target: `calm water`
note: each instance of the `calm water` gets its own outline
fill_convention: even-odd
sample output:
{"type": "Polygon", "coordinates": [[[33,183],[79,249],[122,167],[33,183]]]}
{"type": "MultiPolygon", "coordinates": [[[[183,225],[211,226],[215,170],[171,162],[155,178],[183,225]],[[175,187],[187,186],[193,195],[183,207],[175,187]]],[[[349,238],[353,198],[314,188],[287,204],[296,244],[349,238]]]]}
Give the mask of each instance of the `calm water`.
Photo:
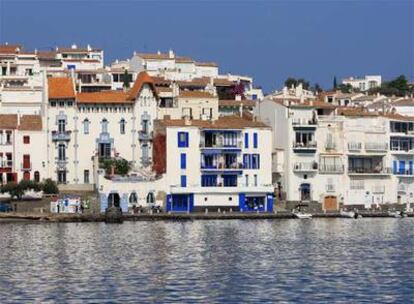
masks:
{"type": "Polygon", "coordinates": [[[200,303],[283,302],[336,302],[413,303],[414,291],[414,218],[391,219],[345,219],[246,221],[149,222],[128,222],[121,225],[107,225],[103,223],[20,224],[0,224],[0,303],[55,302],[63,303],[68,302],[147,302],[158,303],[173,302],[200,303]]]}

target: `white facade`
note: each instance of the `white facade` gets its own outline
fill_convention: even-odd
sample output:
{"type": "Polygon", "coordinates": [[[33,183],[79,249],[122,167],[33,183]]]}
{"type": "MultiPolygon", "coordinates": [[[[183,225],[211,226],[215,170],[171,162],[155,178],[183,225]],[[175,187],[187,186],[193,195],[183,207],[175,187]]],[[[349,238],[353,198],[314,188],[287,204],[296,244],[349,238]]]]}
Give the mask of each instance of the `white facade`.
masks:
{"type": "Polygon", "coordinates": [[[365,77],[361,78],[356,78],[352,77],[348,78],[342,80],[342,84],[348,85],[346,84],[350,84],[353,88],[358,89],[363,92],[364,92],[376,87],[380,87],[382,82],[382,78],[381,75],[366,75],[365,77]]]}

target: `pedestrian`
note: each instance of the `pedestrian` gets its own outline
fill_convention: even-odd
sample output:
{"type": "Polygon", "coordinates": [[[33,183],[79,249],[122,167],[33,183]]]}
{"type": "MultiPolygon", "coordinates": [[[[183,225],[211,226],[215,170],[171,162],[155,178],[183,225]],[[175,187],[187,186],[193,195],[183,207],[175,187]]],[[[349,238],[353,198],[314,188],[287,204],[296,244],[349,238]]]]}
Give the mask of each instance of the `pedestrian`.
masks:
{"type": "Polygon", "coordinates": [[[60,206],[58,202],[57,204],[57,213],[61,212],[60,211],[60,206]]]}
{"type": "Polygon", "coordinates": [[[82,215],[84,211],[84,207],[82,202],[80,205],[80,212],[82,215]]]}

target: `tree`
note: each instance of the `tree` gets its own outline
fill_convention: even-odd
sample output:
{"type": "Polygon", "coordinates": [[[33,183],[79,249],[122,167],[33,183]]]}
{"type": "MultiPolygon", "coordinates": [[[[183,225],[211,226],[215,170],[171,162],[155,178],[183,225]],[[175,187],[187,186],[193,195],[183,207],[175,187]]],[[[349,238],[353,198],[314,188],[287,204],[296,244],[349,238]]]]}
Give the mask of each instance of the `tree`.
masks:
{"type": "Polygon", "coordinates": [[[291,77],[290,77],[286,79],[284,83],[286,87],[291,88],[292,86],[296,86],[297,84],[297,80],[295,78],[291,77]]]}
{"type": "Polygon", "coordinates": [[[56,182],[49,178],[42,183],[42,187],[44,194],[58,194],[59,192],[58,186],[57,186],[56,182]]]}
{"type": "Polygon", "coordinates": [[[400,95],[405,95],[409,90],[408,82],[405,76],[403,75],[401,75],[396,78],[388,83],[388,87],[396,89],[399,91],[400,95]]]}
{"type": "Polygon", "coordinates": [[[401,75],[396,78],[388,82],[383,82],[381,86],[382,87],[376,87],[369,90],[369,94],[377,94],[377,93],[389,96],[395,95],[398,96],[403,96],[409,93],[410,91],[409,85],[407,80],[405,76],[401,75]]]}
{"type": "Polygon", "coordinates": [[[338,89],[343,93],[351,93],[353,92],[353,88],[351,84],[341,84],[336,88],[338,89]]]}
{"type": "Polygon", "coordinates": [[[123,80],[123,87],[125,88],[129,88],[130,86],[130,80],[128,70],[126,70],[124,71],[123,80]]]}
{"type": "Polygon", "coordinates": [[[14,182],[11,182],[4,185],[0,188],[0,192],[3,193],[9,193],[12,199],[16,197],[19,201],[21,199],[24,193],[24,191],[22,187],[18,184],[14,182]]]}
{"type": "Polygon", "coordinates": [[[337,80],[336,76],[334,76],[333,83],[333,89],[337,89],[337,80]]]}
{"type": "Polygon", "coordinates": [[[297,84],[302,84],[303,89],[308,90],[310,86],[310,82],[305,80],[306,79],[301,78],[297,80],[297,84]]]}
{"type": "Polygon", "coordinates": [[[318,93],[323,92],[323,88],[318,84],[320,83],[315,83],[315,84],[312,90],[316,93],[318,93]]]}

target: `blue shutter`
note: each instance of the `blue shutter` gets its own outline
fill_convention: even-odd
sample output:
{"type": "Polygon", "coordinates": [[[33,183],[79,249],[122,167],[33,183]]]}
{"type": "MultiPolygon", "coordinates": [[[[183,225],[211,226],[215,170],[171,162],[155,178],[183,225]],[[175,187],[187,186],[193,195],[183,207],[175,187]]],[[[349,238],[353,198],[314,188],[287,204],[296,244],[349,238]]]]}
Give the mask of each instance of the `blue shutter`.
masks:
{"type": "Polygon", "coordinates": [[[399,162],[399,172],[400,174],[404,174],[405,172],[405,161],[401,160],[399,162]]]}
{"type": "Polygon", "coordinates": [[[395,174],[399,173],[397,171],[397,162],[395,159],[393,162],[393,173],[395,174]]]}
{"type": "Polygon", "coordinates": [[[170,194],[168,194],[166,198],[166,210],[167,212],[172,211],[172,195],[170,194]]]}
{"type": "Polygon", "coordinates": [[[185,134],[185,147],[189,147],[189,134],[187,131],[185,134]]]}
{"type": "Polygon", "coordinates": [[[185,153],[181,153],[180,162],[180,168],[182,169],[186,169],[186,155],[185,153]]]}
{"type": "Polygon", "coordinates": [[[244,208],[245,210],[245,194],[243,193],[239,193],[239,208],[241,212],[244,208]]]}
{"type": "Polygon", "coordinates": [[[181,138],[181,132],[178,132],[177,135],[177,139],[178,147],[182,147],[181,138]]]}
{"type": "Polygon", "coordinates": [[[187,187],[187,180],[186,175],[182,175],[181,178],[181,187],[187,187]]]}
{"type": "Polygon", "coordinates": [[[248,139],[249,141],[248,133],[245,133],[244,136],[244,148],[248,148],[249,147],[249,143],[248,139]]]}
{"type": "Polygon", "coordinates": [[[409,175],[412,175],[413,173],[413,161],[409,161],[409,175]]]}
{"type": "Polygon", "coordinates": [[[260,169],[260,154],[257,154],[257,169],[260,169]]]}
{"type": "Polygon", "coordinates": [[[255,133],[253,135],[253,147],[256,148],[258,147],[258,135],[259,134],[255,133]]]}

